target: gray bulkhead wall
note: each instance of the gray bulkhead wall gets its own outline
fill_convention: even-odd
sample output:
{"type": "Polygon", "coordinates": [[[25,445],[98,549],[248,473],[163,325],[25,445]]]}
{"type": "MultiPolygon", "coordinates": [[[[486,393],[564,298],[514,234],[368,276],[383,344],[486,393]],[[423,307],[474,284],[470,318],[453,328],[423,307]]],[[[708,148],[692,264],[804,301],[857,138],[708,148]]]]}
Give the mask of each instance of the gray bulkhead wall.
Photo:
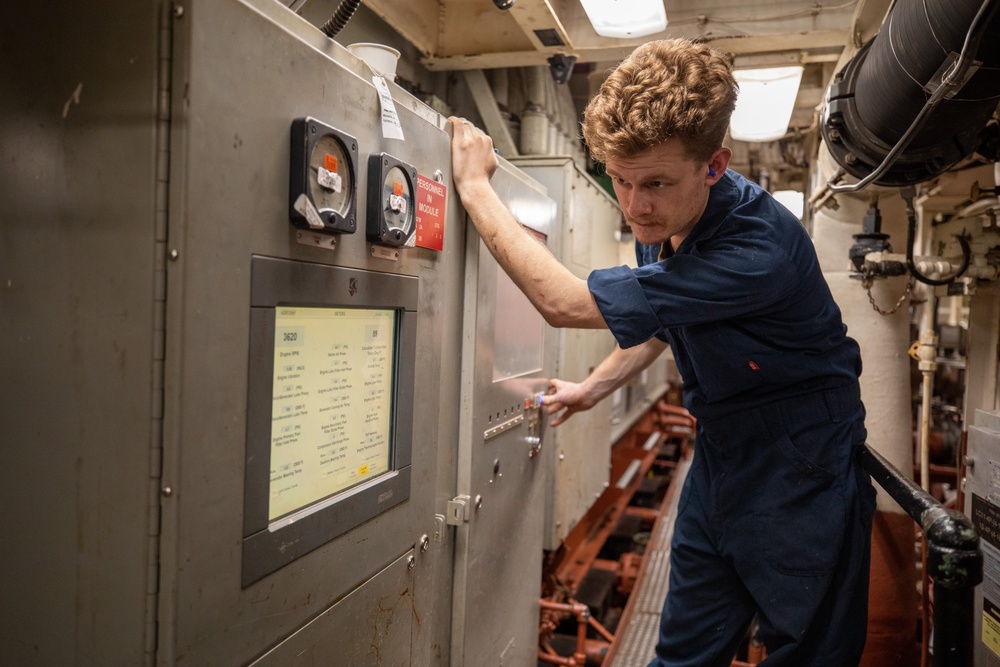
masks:
{"type": "Polygon", "coordinates": [[[166,214],[156,178],[160,158],[157,116],[160,3],[82,2],[3,3],[0,13],[0,381],[4,393],[0,405],[0,619],[0,662],[12,665],[140,665],[151,658],[155,643],[155,551],[162,345],[162,264],[166,214]]]}
{"type": "MultiPolygon", "coordinates": [[[[354,664],[447,664],[454,532],[437,521],[455,487],[464,225],[457,223],[457,198],[449,194],[443,252],[407,248],[397,262],[372,258],[362,227],[332,251],[298,244],[288,219],[289,135],[292,118],[313,114],[360,139],[362,170],[370,152],[385,150],[450,184],[449,142],[443,119],[399,89],[393,90],[406,142],[378,138],[378,106],[367,68],[275,1],[206,0],[182,3],[114,3],[5,5],[0,20],[0,154],[4,170],[0,198],[0,342],[5,399],[0,403],[3,527],[0,551],[0,653],[13,665],[242,664],[290,664],[339,655],[354,664]],[[412,487],[409,500],[244,589],[240,575],[251,259],[254,254],[415,276],[420,279],[412,487]]],[[[365,176],[359,176],[359,210],[363,217],[365,176]]]]}

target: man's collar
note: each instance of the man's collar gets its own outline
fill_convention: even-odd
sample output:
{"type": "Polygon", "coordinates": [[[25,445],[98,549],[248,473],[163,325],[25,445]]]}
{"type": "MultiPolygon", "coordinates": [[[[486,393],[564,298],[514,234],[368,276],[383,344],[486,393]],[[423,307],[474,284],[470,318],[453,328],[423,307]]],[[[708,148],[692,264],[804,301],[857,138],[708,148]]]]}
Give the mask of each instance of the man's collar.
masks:
{"type": "MultiPolygon", "coordinates": [[[[737,182],[738,176],[734,171],[727,170],[720,180],[715,183],[710,189],[709,198],[704,212],[694,227],[676,250],[680,251],[701,240],[709,238],[715,234],[727,218],[739,198],[739,186],[737,182]]],[[[669,241],[663,245],[670,246],[669,241]]],[[[668,256],[673,254],[672,249],[668,256]]],[[[661,248],[661,257],[664,252],[661,248]]]]}

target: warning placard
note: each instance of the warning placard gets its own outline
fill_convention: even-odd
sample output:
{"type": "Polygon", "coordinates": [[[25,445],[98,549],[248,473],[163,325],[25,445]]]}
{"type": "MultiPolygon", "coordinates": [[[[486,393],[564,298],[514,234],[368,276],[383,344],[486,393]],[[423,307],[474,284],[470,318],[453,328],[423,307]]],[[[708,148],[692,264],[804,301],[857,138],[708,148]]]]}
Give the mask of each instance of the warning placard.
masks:
{"type": "Polygon", "coordinates": [[[415,234],[416,246],[441,251],[443,247],[447,189],[445,185],[418,174],[417,181],[416,208],[416,227],[415,234]]]}
{"type": "Polygon", "coordinates": [[[1000,610],[992,603],[984,597],[983,604],[982,642],[995,654],[1000,656],[1000,610]]]}

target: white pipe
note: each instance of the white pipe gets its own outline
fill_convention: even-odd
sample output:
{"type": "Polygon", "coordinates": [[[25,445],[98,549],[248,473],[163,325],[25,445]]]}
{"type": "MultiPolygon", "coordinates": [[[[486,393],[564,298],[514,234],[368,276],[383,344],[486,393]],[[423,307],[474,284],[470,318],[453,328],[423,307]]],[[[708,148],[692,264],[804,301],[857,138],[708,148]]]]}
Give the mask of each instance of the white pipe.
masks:
{"type": "Polygon", "coordinates": [[[490,71],[491,85],[492,90],[497,103],[502,109],[508,109],[509,103],[509,77],[507,68],[497,68],[490,71]]]}
{"type": "MultiPolygon", "coordinates": [[[[914,264],[922,275],[933,278],[953,274],[958,270],[962,263],[961,259],[956,259],[941,257],[915,257],[914,264]]],[[[988,264],[985,254],[985,246],[981,250],[973,248],[973,256],[968,267],[962,276],[986,280],[994,280],[1000,273],[1000,267],[988,264]]],[[[865,263],[874,267],[882,262],[897,262],[906,264],[905,254],[880,252],[869,252],[865,257],[865,263]]]]}
{"type": "MultiPolygon", "coordinates": [[[[839,206],[836,210],[825,207],[815,212],[813,219],[813,238],[824,274],[848,328],[848,334],[858,342],[862,350],[863,372],[860,379],[862,396],[867,412],[868,443],[900,470],[913,469],[912,412],[910,385],[910,359],[907,352],[912,342],[907,308],[901,308],[893,315],[883,316],[875,312],[860,281],[852,277],[848,251],[854,241],[850,234],[860,233],[863,217],[868,207],[868,195],[838,194],[836,200],[839,206]]],[[[897,238],[905,238],[906,220],[901,198],[884,194],[878,200],[883,214],[883,231],[897,238]]],[[[892,306],[904,291],[907,280],[901,276],[875,281],[871,289],[872,297],[883,306],[892,306]]],[[[825,148],[820,151],[821,178],[827,178],[836,168],[825,148]]],[[[884,493],[879,491],[879,510],[901,514],[899,506],[884,493]]]]}
{"type": "Polygon", "coordinates": [[[533,104],[543,108],[546,102],[545,87],[545,80],[547,73],[546,68],[537,66],[525,68],[524,73],[526,81],[526,95],[527,93],[526,105],[532,105],[533,104]]]}
{"type": "Polygon", "coordinates": [[[522,112],[520,134],[520,150],[523,155],[544,155],[548,153],[548,119],[544,112],[534,105],[530,105],[522,112]]]}
{"type": "Polygon", "coordinates": [[[920,425],[920,476],[922,488],[926,491],[930,492],[930,482],[929,471],[930,467],[929,444],[934,376],[936,368],[937,337],[934,327],[934,317],[937,306],[937,300],[933,289],[928,289],[921,325],[920,343],[917,351],[918,367],[922,374],[922,401],[920,425]]]}
{"type": "Polygon", "coordinates": [[[524,70],[526,82],[526,105],[521,117],[520,150],[523,155],[544,155],[549,153],[549,123],[545,108],[546,98],[546,79],[549,75],[545,67],[529,67],[524,70]]]}

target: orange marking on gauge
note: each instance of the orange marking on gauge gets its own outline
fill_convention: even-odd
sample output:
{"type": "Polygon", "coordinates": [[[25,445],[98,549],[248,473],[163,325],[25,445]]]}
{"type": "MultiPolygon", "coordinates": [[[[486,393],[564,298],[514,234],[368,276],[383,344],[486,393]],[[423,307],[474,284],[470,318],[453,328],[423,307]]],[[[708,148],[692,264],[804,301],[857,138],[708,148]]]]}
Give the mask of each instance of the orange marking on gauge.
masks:
{"type": "Polygon", "coordinates": [[[393,182],[393,194],[397,196],[402,195],[403,191],[403,184],[400,182],[393,182]]]}
{"type": "Polygon", "coordinates": [[[338,161],[337,157],[329,154],[324,154],[324,168],[328,171],[332,172],[336,172],[338,168],[338,161]]]}

